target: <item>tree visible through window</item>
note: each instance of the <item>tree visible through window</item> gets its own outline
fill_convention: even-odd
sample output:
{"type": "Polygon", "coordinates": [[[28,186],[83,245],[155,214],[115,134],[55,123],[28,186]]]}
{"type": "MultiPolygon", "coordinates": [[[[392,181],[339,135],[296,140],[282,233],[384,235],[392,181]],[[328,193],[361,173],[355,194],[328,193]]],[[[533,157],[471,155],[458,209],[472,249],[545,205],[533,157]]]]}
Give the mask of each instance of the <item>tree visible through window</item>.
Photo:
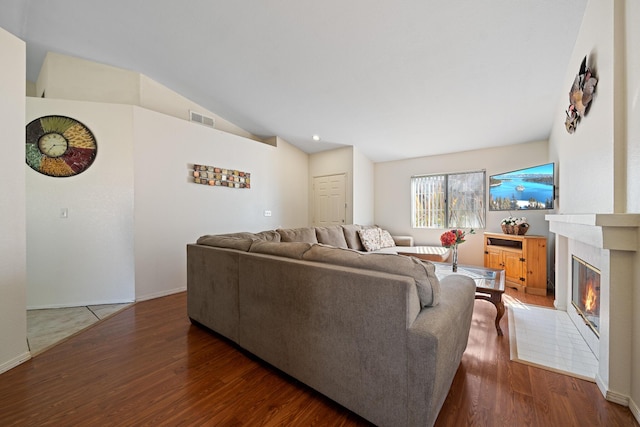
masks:
{"type": "Polygon", "coordinates": [[[411,178],[412,198],[412,227],[417,228],[485,228],[486,211],[485,206],[485,171],[473,172],[435,175],[415,176],[411,178]]]}

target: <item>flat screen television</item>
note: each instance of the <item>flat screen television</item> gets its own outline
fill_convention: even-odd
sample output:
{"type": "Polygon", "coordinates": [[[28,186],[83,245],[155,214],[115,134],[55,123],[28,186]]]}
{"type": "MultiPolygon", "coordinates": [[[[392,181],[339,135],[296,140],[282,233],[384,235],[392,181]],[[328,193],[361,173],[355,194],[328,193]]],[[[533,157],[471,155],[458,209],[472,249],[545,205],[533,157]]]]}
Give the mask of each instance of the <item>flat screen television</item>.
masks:
{"type": "Polygon", "coordinates": [[[511,210],[537,210],[554,209],[555,191],[555,183],[554,163],[550,163],[490,176],[489,181],[489,209],[493,211],[511,210]]]}

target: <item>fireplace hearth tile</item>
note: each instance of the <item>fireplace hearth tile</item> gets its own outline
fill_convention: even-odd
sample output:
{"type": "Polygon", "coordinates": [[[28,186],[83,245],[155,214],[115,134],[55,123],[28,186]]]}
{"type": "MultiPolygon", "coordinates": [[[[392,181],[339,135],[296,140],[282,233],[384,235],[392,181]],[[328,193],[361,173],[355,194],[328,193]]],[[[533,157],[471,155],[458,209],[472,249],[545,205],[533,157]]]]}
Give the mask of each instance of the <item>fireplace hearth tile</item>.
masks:
{"type": "Polygon", "coordinates": [[[565,311],[558,310],[523,304],[516,300],[505,297],[508,312],[511,360],[550,370],[594,382],[598,367],[598,361],[586,343],[565,311]]]}

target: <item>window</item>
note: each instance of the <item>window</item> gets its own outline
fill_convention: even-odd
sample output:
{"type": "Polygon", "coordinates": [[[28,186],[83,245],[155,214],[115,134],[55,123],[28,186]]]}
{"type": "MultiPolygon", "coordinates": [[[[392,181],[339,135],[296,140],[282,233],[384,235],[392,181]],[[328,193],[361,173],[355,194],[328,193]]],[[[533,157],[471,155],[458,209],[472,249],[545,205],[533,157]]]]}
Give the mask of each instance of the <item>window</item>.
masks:
{"type": "Polygon", "coordinates": [[[411,178],[412,204],[412,228],[485,228],[486,211],[485,206],[485,171],[475,172],[435,175],[415,176],[411,178]]]}

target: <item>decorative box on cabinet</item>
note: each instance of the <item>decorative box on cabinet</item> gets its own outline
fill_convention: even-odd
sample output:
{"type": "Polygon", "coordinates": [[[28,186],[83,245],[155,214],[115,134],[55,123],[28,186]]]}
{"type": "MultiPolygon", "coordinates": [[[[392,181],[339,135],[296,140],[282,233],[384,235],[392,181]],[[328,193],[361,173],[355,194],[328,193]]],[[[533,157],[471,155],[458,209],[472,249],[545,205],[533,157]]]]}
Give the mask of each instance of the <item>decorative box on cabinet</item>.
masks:
{"type": "Polygon", "coordinates": [[[532,294],[545,296],[547,288],[547,260],[546,237],[541,236],[512,235],[500,233],[484,233],[484,266],[486,267],[505,270],[505,285],[532,294]]]}

